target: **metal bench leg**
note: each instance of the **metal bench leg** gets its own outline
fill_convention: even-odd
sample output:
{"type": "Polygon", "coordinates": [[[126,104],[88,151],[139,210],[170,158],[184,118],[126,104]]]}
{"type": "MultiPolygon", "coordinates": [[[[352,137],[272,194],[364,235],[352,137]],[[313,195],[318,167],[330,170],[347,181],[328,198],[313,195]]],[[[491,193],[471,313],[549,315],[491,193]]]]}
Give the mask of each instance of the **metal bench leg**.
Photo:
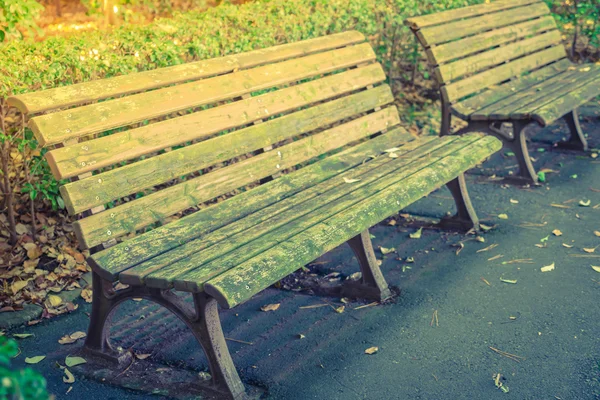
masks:
{"type": "Polygon", "coordinates": [[[570,132],[570,137],[568,141],[560,142],[557,143],[557,147],[567,149],[573,150],[588,151],[588,144],[586,139],[581,129],[578,116],[578,111],[574,110],[563,117],[567,125],[570,132]]]}
{"type": "Polygon", "coordinates": [[[538,176],[532,164],[527,147],[525,128],[529,123],[521,122],[512,122],[514,139],[512,141],[504,140],[504,144],[514,152],[519,165],[518,175],[510,178],[507,180],[519,183],[538,184],[538,176]]]}
{"type": "Polygon", "coordinates": [[[362,275],[361,281],[357,282],[347,281],[343,287],[342,294],[351,297],[355,297],[371,299],[381,301],[391,297],[392,294],[378,264],[373,248],[368,228],[367,229],[347,242],[353,251],[358,261],[362,275]]]}
{"type": "Polygon", "coordinates": [[[119,352],[110,345],[109,339],[109,335],[111,315],[117,305],[125,299],[122,295],[116,295],[113,289],[112,283],[104,280],[97,274],[93,272],[92,283],[93,296],[92,299],[92,309],[88,331],[82,352],[92,356],[98,356],[107,361],[117,364],[123,363],[130,359],[131,353],[119,352]]]}
{"type": "Polygon", "coordinates": [[[228,398],[236,400],[246,398],[245,389],[236,370],[229,352],[221,326],[217,305],[217,301],[203,293],[196,293],[194,296],[194,302],[196,313],[196,319],[190,325],[196,338],[201,345],[209,362],[213,383],[217,389],[226,394],[228,398]]]}
{"type": "Polygon", "coordinates": [[[207,390],[212,393],[217,392],[219,397],[234,400],[244,399],[246,395],[244,386],[238,375],[228,350],[221,327],[216,301],[203,293],[194,294],[194,309],[180,297],[170,291],[137,286],[115,292],[111,282],[103,280],[94,272],[93,277],[93,300],[91,318],[85,343],[82,351],[86,356],[95,357],[115,363],[119,366],[130,364],[132,352],[119,352],[111,347],[109,340],[109,335],[111,315],[119,303],[132,298],[143,298],[154,302],[168,309],[190,328],[195,337],[202,347],[209,364],[212,378],[212,385],[199,383],[200,388],[207,390]]]}
{"type": "Polygon", "coordinates": [[[454,199],[456,204],[457,212],[454,216],[442,218],[440,222],[439,226],[445,229],[456,229],[464,231],[468,231],[472,229],[479,230],[479,221],[474,208],[471,202],[466,183],[464,174],[460,174],[457,178],[446,184],[454,199]]]}

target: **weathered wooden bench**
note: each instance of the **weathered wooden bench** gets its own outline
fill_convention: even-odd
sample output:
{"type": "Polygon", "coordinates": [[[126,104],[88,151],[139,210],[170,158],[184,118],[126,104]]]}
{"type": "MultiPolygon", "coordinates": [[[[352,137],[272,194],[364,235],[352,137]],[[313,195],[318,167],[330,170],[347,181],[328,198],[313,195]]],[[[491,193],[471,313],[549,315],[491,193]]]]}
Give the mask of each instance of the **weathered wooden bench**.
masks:
{"type": "Polygon", "coordinates": [[[405,24],[409,26],[425,49],[430,65],[435,68],[435,77],[440,87],[442,104],[442,136],[450,132],[452,114],[469,123],[457,133],[482,131],[502,139],[506,147],[512,150],[517,157],[520,170],[516,180],[525,183],[537,183],[538,179],[528,153],[524,128],[534,121],[544,127],[564,117],[570,133],[570,140],[557,144],[570,149],[587,150],[587,143],[579,125],[577,108],[600,94],[600,65],[576,65],[569,61],[554,20],[547,5],[541,0],[500,0],[495,2],[406,19],[405,24]],[[502,123],[512,124],[512,130],[503,128],[502,123]]]}
{"type": "Polygon", "coordinates": [[[371,227],[446,183],[456,200],[458,212],[451,220],[467,229],[478,225],[461,174],[501,148],[500,140],[481,134],[460,136],[414,138],[399,126],[399,116],[383,71],[362,33],[347,32],[292,44],[11,97],[8,101],[30,117],[29,124],[40,144],[50,149],[46,157],[57,180],[70,179],[60,190],[69,213],[82,216],[73,225],[81,247],[92,249],[89,261],[93,269],[93,305],[85,351],[119,363],[123,357],[108,344],[108,320],[116,305],[127,299],[141,297],[163,305],[185,322],[203,347],[211,368],[212,389],[231,399],[244,397],[244,390],[226,346],[216,306],[230,309],[346,241],[356,254],[362,273],[361,281],[348,285],[347,294],[382,300],[391,294],[378,266],[368,232],[371,227]],[[188,305],[175,291],[192,293],[195,306],[188,305]],[[123,290],[114,290],[118,282],[130,286],[123,290]]]}

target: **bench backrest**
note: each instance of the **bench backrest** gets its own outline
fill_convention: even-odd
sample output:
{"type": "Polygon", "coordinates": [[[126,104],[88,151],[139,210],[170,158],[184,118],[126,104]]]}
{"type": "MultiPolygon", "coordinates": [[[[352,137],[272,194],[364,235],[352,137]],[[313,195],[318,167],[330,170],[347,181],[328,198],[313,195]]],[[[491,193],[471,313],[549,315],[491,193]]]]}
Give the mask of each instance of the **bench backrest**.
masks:
{"type": "Polygon", "coordinates": [[[256,51],[15,96],[7,100],[30,117],[29,126],[42,146],[52,148],[45,155],[56,178],[71,180],[60,189],[69,214],[83,214],[73,227],[83,248],[92,247],[140,230],[181,212],[226,195],[230,196],[242,188],[259,184],[262,179],[300,166],[350,144],[369,138],[397,125],[399,119],[390,88],[382,83],[387,77],[362,33],[352,31],[256,51]]]}
{"type": "Polygon", "coordinates": [[[567,54],[561,42],[561,35],[547,5],[541,0],[500,0],[491,3],[473,6],[408,19],[404,22],[413,30],[421,44],[425,47],[430,65],[435,66],[435,73],[444,101],[455,104],[463,98],[512,78],[517,77],[546,65],[566,61],[567,54]]]}

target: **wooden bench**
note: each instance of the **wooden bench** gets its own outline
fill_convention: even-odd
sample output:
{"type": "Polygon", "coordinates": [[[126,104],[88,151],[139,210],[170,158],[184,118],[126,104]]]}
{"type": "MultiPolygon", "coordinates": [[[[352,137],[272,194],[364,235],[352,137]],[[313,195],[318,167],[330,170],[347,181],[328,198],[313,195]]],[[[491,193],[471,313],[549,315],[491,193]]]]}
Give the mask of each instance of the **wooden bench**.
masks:
{"type": "Polygon", "coordinates": [[[242,398],[245,392],[228,351],[218,318],[217,304],[229,310],[335,247],[347,241],[355,253],[362,272],[361,281],[347,286],[342,294],[381,300],[391,295],[374,255],[368,229],[446,183],[456,200],[458,211],[451,220],[466,229],[477,227],[477,219],[469,200],[462,173],[502,148],[498,139],[480,134],[460,136],[414,138],[399,126],[400,119],[382,68],[362,33],[347,32],[240,54],[10,97],[9,102],[30,117],[29,124],[40,144],[50,149],[46,157],[56,178],[71,180],[60,188],[69,214],[82,216],[73,225],[81,247],[93,250],[88,261],[93,270],[93,305],[85,352],[121,363],[124,356],[111,348],[108,338],[109,317],[117,304],[127,299],[143,297],[167,307],[189,326],[207,354],[212,376],[211,388],[229,398],[242,398]],[[183,301],[174,291],[192,293],[194,307],[183,301]],[[123,290],[114,290],[117,282],[130,286],[123,290]]]}
{"type": "Polygon", "coordinates": [[[435,76],[440,87],[442,104],[442,135],[450,134],[452,114],[469,123],[457,133],[482,131],[500,138],[517,156],[520,169],[517,180],[526,183],[537,183],[538,179],[527,150],[524,128],[534,121],[544,127],[561,118],[565,120],[571,135],[569,140],[557,145],[572,149],[587,150],[587,143],[579,125],[577,108],[600,94],[600,65],[576,65],[569,61],[554,20],[547,5],[541,0],[500,0],[494,2],[407,19],[404,23],[409,26],[425,49],[430,65],[435,68],[435,76]],[[502,123],[512,124],[512,129],[503,129],[502,123]]]}

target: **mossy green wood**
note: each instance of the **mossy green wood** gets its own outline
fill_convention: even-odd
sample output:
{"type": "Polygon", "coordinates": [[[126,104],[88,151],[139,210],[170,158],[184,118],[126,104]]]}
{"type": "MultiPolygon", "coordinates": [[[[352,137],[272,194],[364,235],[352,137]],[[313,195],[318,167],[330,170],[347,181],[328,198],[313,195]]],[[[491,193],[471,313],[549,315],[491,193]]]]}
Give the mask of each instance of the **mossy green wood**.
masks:
{"type": "Polygon", "coordinates": [[[598,78],[599,74],[590,74],[591,71],[581,72],[579,67],[572,71],[568,71],[560,76],[551,81],[549,80],[538,86],[516,94],[514,101],[503,104],[499,103],[498,106],[488,112],[490,119],[528,119],[534,110],[551,101],[568,93],[576,88],[584,85],[598,78]]]}
{"type": "Polygon", "coordinates": [[[394,106],[381,110],[292,143],[212,172],[127,203],[113,209],[88,217],[73,224],[74,229],[81,244],[90,247],[138,229],[208,200],[241,187],[315,157],[399,124],[398,112],[394,106]]]}
{"type": "Polygon", "coordinates": [[[419,29],[435,25],[439,25],[466,18],[475,17],[491,13],[535,3],[539,3],[541,0],[500,0],[480,5],[475,5],[458,9],[449,10],[430,15],[426,15],[409,18],[405,21],[406,25],[414,29],[419,29]]]}
{"type": "Polygon", "coordinates": [[[47,160],[56,178],[63,179],[89,172],[189,141],[202,139],[221,131],[252,123],[267,116],[291,111],[296,108],[344,94],[385,80],[385,74],[379,64],[372,64],[361,68],[358,68],[279,90],[237,101],[176,118],[117,133],[86,142],[58,148],[46,153],[47,160]]]}
{"type": "Polygon", "coordinates": [[[188,243],[171,252],[159,256],[123,272],[119,275],[121,282],[137,285],[144,284],[151,287],[170,288],[175,278],[199,268],[213,260],[224,265],[231,261],[230,252],[258,238],[267,237],[271,231],[278,229],[277,238],[282,240],[295,229],[301,226],[296,224],[297,220],[305,224],[314,216],[325,215],[331,207],[341,198],[352,192],[351,201],[359,201],[362,197],[355,191],[361,188],[376,184],[378,180],[389,174],[400,171],[401,167],[406,167],[437,149],[448,145],[456,140],[438,140],[427,138],[414,141],[399,150],[397,159],[391,158],[386,154],[354,168],[341,176],[338,175],[269,207],[265,208],[188,243]],[[351,184],[345,183],[344,178],[360,180],[351,184]],[[321,211],[313,212],[320,207],[321,211]]]}
{"type": "MultiPolygon", "coordinates": [[[[357,203],[363,202],[368,203],[371,196],[409,175],[423,168],[436,160],[465,146],[466,139],[443,141],[447,146],[442,146],[439,141],[433,141],[416,151],[420,154],[408,153],[408,159],[395,159],[361,175],[356,176],[362,180],[351,184],[339,185],[332,189],[283,213],[273,215],[272,218],[230,237],[215,241],[214,245],[202,251],[192,252],[189,256],[145,276],[144,285],[151,287],[168,288],[172,286],[177,290],[192,292],[201,291],[204,282],[226,270],[240,264],[335,214],[340,213],[357,203]],[[431,153],[426,149],[432,145],[431,153]]],[[[120,274],[120,280],[127,282],[126,276],[130,275],[137,267],[120,274]]]]}
{"type": "Polygon", "coordinates": [[[77,213],[179,177],[282,141],[366,112],[393,102],[393,96],[388,86],[384,85],[286,115],[257,125],[253,125],[239,130],[118,168],[64,185],[61,189],[61,194],[70,213],[77,213]]]}
{"type": "Polygon", "coordinates": [[[511,97],[516,93],[541,83],[555,76],[559,76],[567,71],[567,69],[571,66],[571,62],[567,59],[562,60],[542,68],[527,75],[523,75],[518,77],[513,80],[496,87],[492,87],[478,94],[453,105],[452,112],[463,119],[475,119],[474,116],[480,110],[487,107],[492,106],[498,102],[511,97]]]}
{"type": "Polygon", "coordinates": [[[119,271],[127,269],[155,256],[171,250],[204,234],[231,223],[238,219],[290,197],[299,192],[360,165],[366,159],[387,149],[403,145],[412,146],[413,137],[402,128],[397,127],[384,134],[304,167],[300,170],[280,177],[274,180],[198,211],[173,222],[94,254],[87,261],[105,279],[116,281],[119,271]],[[230,210],[236,210],[235,214],[230,210]]]}
{"type": "Polygon", "coordinates": [[[600,92],[600,78],[597,79],[575,89],[533,111],[533,119],[538,122],[541,126],[546,126],[559,118],[576,109],[580,106],[597,97],[600,92]]]}
{"type": "Polygon", "coordinates": [[[566,52],[564,48],[556,46],[529,55],[464,79],[441,87],[441,91],[442,95],[447,102],[452,103],[459,101],[462,98],[514,77],[559,60],[566,58],[566,52]]]}
{"type": "Polygon", "coordinates": [[[343,48],[240,71],[175,86],[169,87],[63,111],[34,117],[30,120],[29,125],[42,146],[60,143],[72,138],[87,136],[100,132],[191,108],[229,99],[259,90],[270,88],[365,63],[375,61],[375,54],[368,43],[343,48]]]}
{"type": "Polygon", "coordinates": [[[537,36],[511,43],[501,47],[478,54],[464,58],[454,62],[440,66],[435,70],[437,81],[446,83],[468,75],[474,74],[478,72],[497,65],[546,48],[550,46],[561,45],[561,34],[557,29],[537,36]]]}
{"type": "Polygon", "coordinates": [[[491,137],[485,137],[471,145],[439,161],[433,166],[421,170],[370,197],[368,201],[360,202],[296,235],[261,254],[221,274],[204,284],[206,293],[217,299],[222,307],[231,308],[247,300],[253,295],[309,262],[393,214],[399,209],[410,204],[456,177],[465,170],[472,167],[502,147],[501,141],[491,137]]]}
{"type": "Polygon", "coordinates": [[[540,2],[525,6],[479,16],[474,18],[464,19],[443,24],[419,29],[416,34],[422,44],[428,47],[438,44],[462,38],[508,25],[514,24],[550,14],[550,11],[546,5],[540,2]]]}
{"type": "Polygon", "coordinates": [[[542,33],[551,30],[556,29],[556,24],[552,16],[546,16],[541,18],[501,28],[437,46],[427,49],[427,54],[431,64],[436,66],[455,59],[459,59],[463,57],[499,46],[518,39],[523,39],[528,36],[542,33]]]}
{"type": "Polygon", "coordinates": [[[125,75],[20,95],[8,97],[8,104],[16,107],[25,114],[31,114],[133,93],[184,82],[232,72],[236,70],[253,67],[271,62],[275,62],[363,42],[366,37],[355,30],[341,33],[272,47],[239,54],[194,62],[143,72],[125,75]]]}

